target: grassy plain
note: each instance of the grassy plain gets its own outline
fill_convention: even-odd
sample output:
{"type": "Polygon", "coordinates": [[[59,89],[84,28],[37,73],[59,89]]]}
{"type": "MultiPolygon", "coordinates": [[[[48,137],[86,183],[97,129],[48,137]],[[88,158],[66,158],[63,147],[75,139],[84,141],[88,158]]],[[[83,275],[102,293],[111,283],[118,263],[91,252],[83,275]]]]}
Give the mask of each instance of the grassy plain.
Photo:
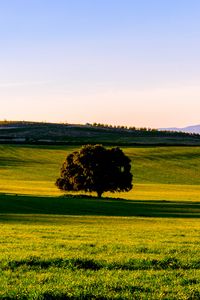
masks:
{"type": "Polygon", "coordinates": [[[32,215],[4,215],[1,218],[0,232],[1,236],[0,273],[0,299],[200,299],[200,262],[199,223],[197,219],[156,218],[84,216],[32,215]]]}
{"type": "Polygon", "coordinates": [[[30,146],[0,146],[0,269],[0,299],[49,299],[176,299],[200,299],[200,218],[200,147],[173,147],[123,148],[131,158],[135,187],[130,193],[114,194],[106,194],[105,198],[100,200],[94,197],[68,195],[64,197],[54,186],[54,182],[59,174],[59,168],[67,153],[75,149],[74,147],[30,146]]]}
{"type": "MultiPolygon", "coordinates": [[[[200,200],[200,176],[199,172],[200,166],[200,147],[143,147],[131,148],[127,147],[123,150],[132,160],[132,170],[134,178],[134,188],[130,193],[110,194],[105,194],[108,196],[120,197],[128,199],[147,200],[188,200],[195,201],[200,200]]],[[[59,175],[60,167],[67,154],[77,148],[74,147],[58,146],[32,146],[2,145],[0,148],[0,192],[9,193],[43,195],[61,195],[54,184],[56,179],[59,175]]]]}

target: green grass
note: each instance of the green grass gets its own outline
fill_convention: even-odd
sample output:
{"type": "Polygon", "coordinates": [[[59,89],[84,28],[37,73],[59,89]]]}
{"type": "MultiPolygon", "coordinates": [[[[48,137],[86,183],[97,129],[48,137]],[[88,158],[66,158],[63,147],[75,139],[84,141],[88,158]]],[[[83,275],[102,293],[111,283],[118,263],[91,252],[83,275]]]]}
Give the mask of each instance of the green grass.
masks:
{"type": "Polygon", "coordinates": [[[200,266],[199,221],[194,219],[123,217],[79,216],[19,215],[14,214],[0,216],[1,225],[0,229],[1,239],[0,266],[0,299],[199,299],[200,283],[200,266]]]}
{"type": "MultiPolygon", "coordinates": [[[[147,147],[127,148],[123,150],[132,160],[132,165],[133,179],[135,187],[130,193],[110,194],[106,194],[106,196],[122,197],[127,199],[146,200],[186,200],[195,201],[200,200],[200,177],[199,173],[200,165],[200,147],[147,147]]],[[[67,154],[76,149],[75,147],[53,146],[37,146],[1,145],[0,150],[0,192],[11,193],[39,195],[62,195],[55,186],[55,181],[58,176],[61,165],[67,154]]]]}
{"type": "Polygon", "coordinates": [[[179,201],[169,201],[129,200],[118,198],[106,198],[100,199],[96,197],[78,196],[70,195],[63,197],[32,196],[8,195],[0,194],[0,210],[1,214],[41,214],[64,215],[80,215],[122,216],[134,216],[169,217],[175,217],[198,218],[200,217],[200,203],[192,201],[185,202],[179,201]]]}
{"type": "Polygon", "coordinates": [[[73,151],[76,147],[0,145],[0,299],[30,299],[34,300],[77,299],[179,299],[187,300],[200,299],[200,245],[199,241],[200,225],[200,147],[174,147],[124,148],[125,153],[131,157],[135,188],[130,193],[112,194],[107,193],[103,199],[81,195],[63,195],[54,185],[55,180],[59,175],[59,169],[67,153],[73,151]]]}

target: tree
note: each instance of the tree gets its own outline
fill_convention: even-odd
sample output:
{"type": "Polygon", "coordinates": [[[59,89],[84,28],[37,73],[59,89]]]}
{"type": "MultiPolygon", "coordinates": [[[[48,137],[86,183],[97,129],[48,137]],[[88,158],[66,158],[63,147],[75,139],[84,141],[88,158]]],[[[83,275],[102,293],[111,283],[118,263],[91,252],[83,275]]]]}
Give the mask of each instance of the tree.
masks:
{"type": "Polygon", "coordinates": [[[62,166],[61,171],[60,177],[56,180],[56,186],[60,189],[66,191],[74,191],[97,192],[98,197],[101,197],[103,193],[107,191],[114,192],[128,191],[132,189],[132,175],[130,171],[131,169],[131,160],[124,154],[122,150],[117,147],[111,149],[107,149],[100,145],[87,145],[82,147],[79,151],[75,151],[68,155],[62,166]]]}

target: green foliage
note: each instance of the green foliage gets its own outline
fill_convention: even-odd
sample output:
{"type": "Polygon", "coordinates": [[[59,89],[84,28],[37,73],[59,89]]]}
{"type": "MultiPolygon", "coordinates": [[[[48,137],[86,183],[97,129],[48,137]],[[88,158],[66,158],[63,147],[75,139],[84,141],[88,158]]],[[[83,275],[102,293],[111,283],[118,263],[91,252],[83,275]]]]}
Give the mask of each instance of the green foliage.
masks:
{"type": "Polygon", "coordinates": [[[121,149],[115,148],[107,149],[100,145],[88,145],[82,147],[79,151],[75,151],[67,156],[66,160],[63,164],[61,171],[61,176],[57,179],[56,184],[61,190],[68,191],[75,191],[96,192],[100,198],[103,193],[108,191],[113,192],[129,191],[132,187],[132,175],[130,171],[131,169],[131,160],[125,155],[121,149]]]}

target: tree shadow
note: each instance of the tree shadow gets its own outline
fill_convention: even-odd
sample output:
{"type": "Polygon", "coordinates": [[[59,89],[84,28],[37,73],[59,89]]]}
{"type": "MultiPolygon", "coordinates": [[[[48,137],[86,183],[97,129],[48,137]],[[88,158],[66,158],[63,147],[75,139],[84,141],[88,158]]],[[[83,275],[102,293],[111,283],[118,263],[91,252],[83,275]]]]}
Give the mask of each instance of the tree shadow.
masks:
{"type": "Polygon", "coordinates": [[[8,214],[19,214],[56,215],[101,216],[116,216],[129,217],[134,216],[147,217],[178,218],[200,218],[200,202],[178,201],[168,201],[162,200],[158,201],[146,200],[129,200],[121,198],[111,198],[106,197],[100,199],[94,196],[80,195],[68,195],[56,197],[48,196],[17,195],[15,194],[0,194],[0,220],[8,214]]]}

